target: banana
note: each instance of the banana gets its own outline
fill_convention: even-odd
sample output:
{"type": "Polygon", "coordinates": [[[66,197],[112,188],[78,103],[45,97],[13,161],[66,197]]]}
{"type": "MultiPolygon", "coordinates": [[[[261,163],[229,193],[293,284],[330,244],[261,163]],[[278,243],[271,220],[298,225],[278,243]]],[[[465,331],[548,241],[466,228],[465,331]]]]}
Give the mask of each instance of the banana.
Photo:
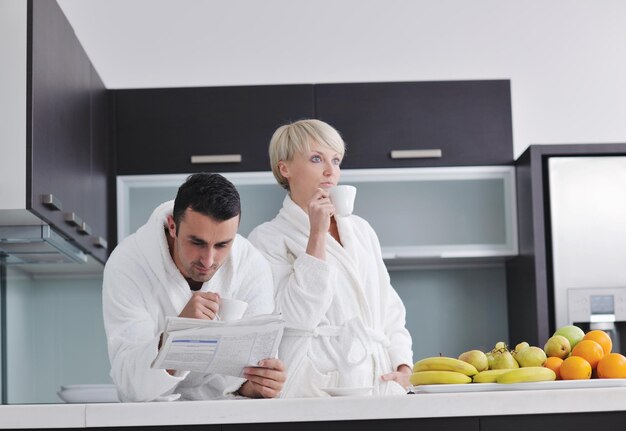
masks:
{"type": "Polygon", "coordinates": [[[556,375],[554,371],[545,367],[538,366],[536,367],[524,367],[510,370],[497,378],[497,383],[502,383],[506,384],[528,382],[550,381],[556,379],[556,375]]]}
{"type": "Polygon", "coordinates": [[[472,376],[478,373],[477,369],[472,365],[459,359],[448,357],[430,357],[419,360],[415,363],[413,368],[413,372],[430,371],[452,371],[461,373],[467,376],[472,376]]]}
{"type": "Polygon", "coordinates": [[[449,371],[420,371],[418,372],[414,372],[410,377],[410,383],[415,386],[421,385],[440,384],[452,384],[471,383],[471,377],[459,372],[449,371]]]}
{"type": "Polygon", "coordinates": [[[473,376],[473,383],[495,383],[497,378],[501,375],[507,372],[512,371],[512,369],[494,369],[492,370],[488,370],[482,371],[477,374],[473,376]]]}

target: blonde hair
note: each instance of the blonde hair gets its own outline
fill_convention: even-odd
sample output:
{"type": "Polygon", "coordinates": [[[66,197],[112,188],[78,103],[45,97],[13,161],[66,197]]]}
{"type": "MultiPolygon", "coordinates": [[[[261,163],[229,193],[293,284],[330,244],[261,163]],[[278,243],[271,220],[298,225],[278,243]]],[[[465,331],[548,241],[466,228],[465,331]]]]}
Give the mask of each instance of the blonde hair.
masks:
{"type": "Polygon", "coordinates": [[[280,174],[279,161],[291,161],[296,154],[300,154],[311,151],[311,142],[315,142],[336,152],[343,158],[345,151],[345,144],[339,133],[330,125],[322,121],[314,119],[305,119],[281,126],[274,133],[270,141],[269,152],[270,162],[273,174],[280,185],[289,191],[289,184],[287,179],[280,174]]]}

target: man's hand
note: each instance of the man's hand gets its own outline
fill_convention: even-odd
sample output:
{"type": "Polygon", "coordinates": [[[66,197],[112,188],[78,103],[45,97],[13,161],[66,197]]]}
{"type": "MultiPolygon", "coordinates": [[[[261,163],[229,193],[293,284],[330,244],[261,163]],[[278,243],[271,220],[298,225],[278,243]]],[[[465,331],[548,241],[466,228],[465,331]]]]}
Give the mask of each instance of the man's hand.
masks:
{"type": "Polygon", "coordinates": [[[248,367],[244,369],[244,376],[247,380],[238,391],[240,395],[251,398],[276,398],[280,393],[286,379],[286,375],[283,362],[278,359],[265,359],[260,361],[258,367],[248,367]]]}
{"type": "Polygon", "coordinates": [[[214,320],[219,311],[219,300],[220,298],[218,293],[196,291],[198,292],[193,292],[192,296],[179,315],[179,317],[195,318],[209,320],[214,320]]]}
{"type": "Polygon", "coordinates": [[[406,389],[410,384],[409,379],[412,373],[412,369],[407,365],[403,364],[398,367],[397,371],[390,373],[382,375],[381,378],[382,381],[394,381],[396,382],[406,389]]]}

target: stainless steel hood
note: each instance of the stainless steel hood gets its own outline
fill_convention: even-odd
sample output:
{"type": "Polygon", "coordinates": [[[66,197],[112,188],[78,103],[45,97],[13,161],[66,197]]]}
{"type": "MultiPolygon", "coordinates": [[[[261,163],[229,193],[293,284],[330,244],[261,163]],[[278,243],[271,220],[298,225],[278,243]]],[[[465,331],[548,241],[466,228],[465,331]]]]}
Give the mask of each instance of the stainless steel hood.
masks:
{"type": "Polygon", "coordinates": [[[88,259],[86,254],[69,241],[57,233],[49,225],[28,225],[26,226],[0,226],[0,254],[7,265],[46,264],[86,263],[88,259]]]}

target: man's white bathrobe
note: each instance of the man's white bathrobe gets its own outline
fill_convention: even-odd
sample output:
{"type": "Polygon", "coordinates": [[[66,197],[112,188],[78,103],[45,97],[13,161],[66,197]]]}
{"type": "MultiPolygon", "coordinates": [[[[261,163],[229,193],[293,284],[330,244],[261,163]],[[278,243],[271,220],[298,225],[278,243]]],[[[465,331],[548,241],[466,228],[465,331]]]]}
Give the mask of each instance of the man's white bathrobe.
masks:
{"type": "MultiPolygon", "coordinates": [[[[177,372],[174,377],[161,369],[149,368],[158,353],[158,344],[167,316],[178,316],[192,295],[189,285],[171,258],[165,232],[166,218],[173,210],[173,200],[157,207],[147,223],[121,242],[114,250],[105,266],[103,282],[103,313],[113,382],[117,385],[119,395],[122,401],[146,401],[164,399],[209,399],[227,396],[238,389],[245,380],[235,377],[189,372],[177,372]]],[[[269,313],[274,311],[272,274],[267,261],[245,238],[237,235],[228,258],[212,278],[203,284],[201,291],[218,292],[223,298],[235,298],[248,302],[247,316],[269,313]]]]}
{"type": "Polygon", "coordinates": [[[276,310],[282,313],[286,323],[286,330],[279,351],[279,356],[287,366],[287,381],[282,393],[283,397],[324,396],[321,387],[355,387],[374,386],[374,394],[406,393],[396,382],[380,382],[380,375],[394,371],[402,364],[412,366],[412,348],[411,337],[405,327],[405,307],[390,283],[389,275],[382,259],[379,241],[371,226],[363,219],[354,215],[336,219],[342,245],[329,235],[327,239],[326,260],[322,261],[305,253],[310,227],[308,216],[288,195],[283,202],[283,206],[276,218],[255,228],[248,238],[268,259],[272,268],[276,290],[276,310]]]}

